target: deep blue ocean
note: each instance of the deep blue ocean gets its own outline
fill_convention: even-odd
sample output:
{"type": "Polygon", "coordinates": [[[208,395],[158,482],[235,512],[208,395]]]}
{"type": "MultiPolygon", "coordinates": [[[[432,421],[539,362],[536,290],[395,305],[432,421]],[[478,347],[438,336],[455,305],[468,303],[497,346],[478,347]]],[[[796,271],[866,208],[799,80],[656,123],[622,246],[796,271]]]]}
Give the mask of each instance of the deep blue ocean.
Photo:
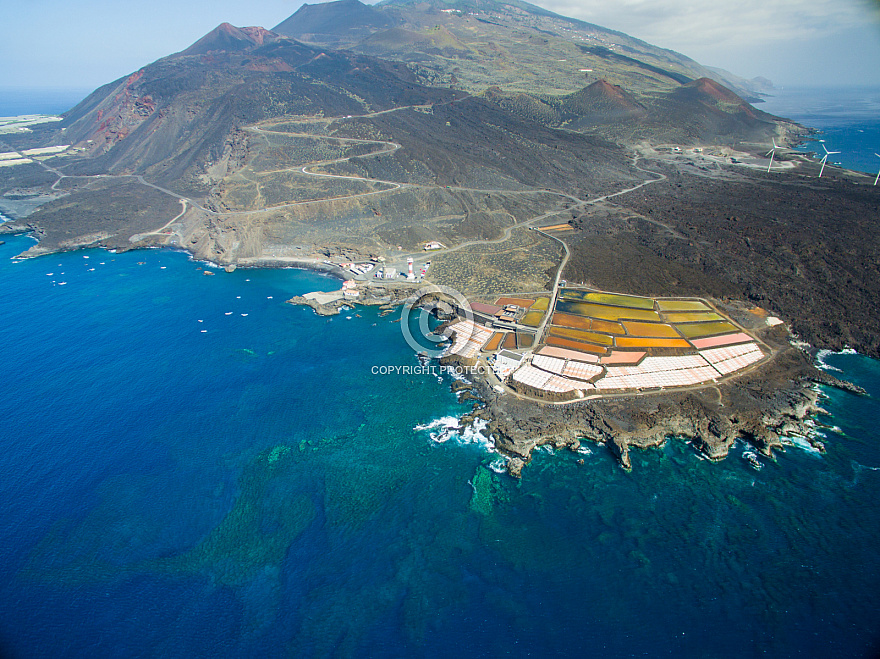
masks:
{"type": "Polygon", "coordinates": [[[30,114],[60,114],[72,108],[89,95],[93,90],[76,88],[70,89],[40,89],[18,88],[0,88],[0,117],[6,117],[30,114]]]}
{"type": "Polygon", "coordinates": [[[0,419],[0,656],[7,657],[672,657],[876,657],[880,651],[880,457],[876,421],[880,416],[880,363],[852,353],[826,356],[825,363],[872,393],[866,398],[828,389],[817,427],[829,447],[825,455],[793,446],[754,471],[737,445],[728,460],[710,464],[682,440],[632,455],[634,471],[623,472],[605,448],[584,443],[582,453],[539,451],[519,482],[498,472],[498,457],[472,436],[434,442],[430,428],[471,409],[456,400],[447,377],[373,374],[373,366],[418,364],[400,332],[399,315],[360,308],[329,319],[283,302],[297,293],[338,288],[338,281],[302,270],[241,269],[204,276],[205,266],[176,251],[152,250],[115,254],[96,249],[13,262],[34,241],[17,235],[0,247],[0,419]]]}
{"type": "Polygon", "coordinates": [[[845,87],[836,89],[818,88],[786,88],[777,90],[756,107],[764,111],[791,119],[821,132],[800,146],[798,150],[824,155],[823,144],[828,151],[840,151],[839,155],[831,155],[830,162],[842,164],[846,168],[877,175],[880,168],[880,142],[880,87],[845,87]]]}

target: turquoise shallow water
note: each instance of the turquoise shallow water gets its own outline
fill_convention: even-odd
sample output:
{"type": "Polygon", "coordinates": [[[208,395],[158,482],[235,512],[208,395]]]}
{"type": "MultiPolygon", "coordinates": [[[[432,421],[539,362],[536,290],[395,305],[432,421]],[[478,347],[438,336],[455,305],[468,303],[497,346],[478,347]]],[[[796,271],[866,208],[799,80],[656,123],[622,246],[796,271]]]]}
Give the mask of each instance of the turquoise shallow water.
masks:
{"type": "MultiPolygon", "coordinates": [[[[742,457],[742,445],[724,463],[708,464],[682,441],[633,456],[634,471],[624,474],[603,447],[586,446],[581,454],[539,452],[519,483],[492,471],[495,455],[457,438],[438,445],[418,427],[468,410],[433,376],[373,376],[374,365],[417,365],[395,322],[368,309],[327,320],[282,302],[296,293],[339,286],[333,279],[295,270],[244,270],[207,277],[183,254],[156,250],[115,255],[95,250],[15,263],[8,258],[33,244],[27,237],[8,238],[0,248],[0,447],[0,657],[119,657],[528,656],[871,657],[880,655],[880,512],[880,450],[877,429],[880,363],[855,355],[831,355],[826,361],[874,394],[867,399],[827,390],[827,455],[791,448],[755,472],[742,457]]],[[[821,120],[805,122],[829,131],[847,119],[828,104],[821,120]]],[[[53,106],[35,107],[32,93],[15,113],[59,111],[63,98],[48,94],[53,106]]],[[[854,130],[870,130],[877,115],[866,113],[854,130]]],[[[796,98],[786,115],[805,121],[796,98]]],[[[872,149],[863,138],[848,151],[872,149]]]]}
{"type": "MultiPolygon", "coordinates": [[[[873,656],[880,640],[880,512],[880,448],[877,443],[878,400],[828,391],[827,455],[791,448],[756,472],[742,457],[742,445],[723,463],[711,464],[679,440],[633,456],[634,472],[624,473],[603,447],[585,446],[583,454],[539,452],[519,483],[490,469],[496,457],[479,444],[453,439],[439,445],[417,427],[467,410],[435,376],[373,376],[372,365],[416,365],[392,315],[382,318],[369,308],[328,320],[282,302],[293,294],[338,286],[333,279],[297,270],[240,270],[208,277],[185,254],[156,250],[114,255],[97,249],[16,263],[8,259],[32,243],[16,236],[0,248],[0,356],[4,365],[0,465],[0,655],[9,657],[182,656],[606,656],[796,657],[873,656]]],[[[880,364],[856,355],[835,355],[826,360],[875,394],[880,390],[880,364]]]]}

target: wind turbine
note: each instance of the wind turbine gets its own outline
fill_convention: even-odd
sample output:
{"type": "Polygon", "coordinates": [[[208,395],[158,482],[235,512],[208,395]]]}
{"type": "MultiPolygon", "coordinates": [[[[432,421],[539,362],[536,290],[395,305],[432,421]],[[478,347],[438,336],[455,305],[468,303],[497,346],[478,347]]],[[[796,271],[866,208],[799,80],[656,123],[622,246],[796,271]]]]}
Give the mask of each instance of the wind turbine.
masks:
{"type": "Polygon", "coordinates": [[[822,174],[827,163],[828,156],[842,153],[840,152],[829,152],[823,143],[822,145],[823,149],[825,152],[825,154],[820,161],[822,165],[819,177],[821,178],[822,174]]]}
{"type": "Polygon", "coordinates": [[[773,161],[775,155],[775,151],[779,148],[775,143],[775,139],[772,138],[773,148],[765,154],[765,157],[770,155],[770,163],[768,167],[768,173],[770,173],[772,167],[773,161]]]}
{"type": "MultiPolygon", "coordinates": [[[[876,186],[878,182],[879,179],[880,181],[880,171],[878,171],[878,174],[876,178],[875,179],[874,186],[876,186]]],[[[876,155],[879,159],[880,158],[880,154],[875,153],[875,157],[876,155]]]]}

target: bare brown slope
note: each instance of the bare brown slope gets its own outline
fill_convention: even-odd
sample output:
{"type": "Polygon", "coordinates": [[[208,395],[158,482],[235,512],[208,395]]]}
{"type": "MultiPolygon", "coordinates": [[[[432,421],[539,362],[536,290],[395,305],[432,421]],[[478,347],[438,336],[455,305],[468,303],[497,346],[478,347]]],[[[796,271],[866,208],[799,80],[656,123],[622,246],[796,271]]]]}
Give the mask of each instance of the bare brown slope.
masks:
{"type": "Polygon", "coordinates": [[[263,31],[217,29],[185,52],[160,60],[94,93],[66,116],[59,128],[65,129],[64,137],[89,155],[63,167],[67,174],[137,173],[186,195],[200,196],[216,182],[209,170],[220,163],[222,175],[231,151],[242,145],[236,131],[242,126],[275,116],[307,114],[347,115],[385,109],[399,105],[430,102],[451,97],[448,91],[424,87],[405,65],[365,56],[318,49],[263,31]],[[233,50],[214,50],[228,38],[234,38],[233,50]]]}
{"type": "Polygon", "coordinates": [[[544,96],[536,97],[523,94],[505,94],[500,88],[490,88],[484,97],[520,117],[547,125],[582,131],[595,131],[617,143],[632,144],[645,140],[655,143],[695,144],[733,144],[745,141],[769,143],[780,123],[790,123],[756,109],[732,91],[713,81],[703,79],[663,92],[656,92],[638,97],[620,86],[600,80],[574,93],[557,98],[544,96]]]}
{"type": "Polygon", "coordinates": [[[646,108],[633,96],[621,87],[603,80],[599,80],[581,90],[560,99],[560,108],[563,120],[568,123],[570,128],[578,129],[605,123],[641,120],[647,116],[646,108]]]}
{"type": "Polygon", "coordinates": [[[239,51],[279,40],[279,35],[260,27],[235,27],[228,23],[223,23],[179,54],[184,56],[191,55],[203,55],[215,51],[239,51]]]}
{"type": "Polygon", "coordinates": [[[595,136],[549,128],[517,117],[485,99],[472,97],[455,103],[435,107],[431,114],[410,111],[389,113],[352,126],[352,132],[361,130],[358,126],[368,122],[370,135],[376,132],[398,143],[403,147],[387,157],[358,159],[333,169],[338,172],[382,179],[401,180],[402,172],[425,172],[433,184],[479,188],[512,190],[553,189],[580,196],[601,192],[613,192],[642,179],[644,175],[632,167],[630,154],[622,147],[595,136]]]}
{"type": "Polygon", "coordinates": [[[338,46],[353,43],[373,33],[399,24],[401,20],[394,11],[383,11],[355,0],[338,0],[336,1],[312,5],[305,3],[292,15],[272,30],[277,33],[307,42],[338,46]]]}

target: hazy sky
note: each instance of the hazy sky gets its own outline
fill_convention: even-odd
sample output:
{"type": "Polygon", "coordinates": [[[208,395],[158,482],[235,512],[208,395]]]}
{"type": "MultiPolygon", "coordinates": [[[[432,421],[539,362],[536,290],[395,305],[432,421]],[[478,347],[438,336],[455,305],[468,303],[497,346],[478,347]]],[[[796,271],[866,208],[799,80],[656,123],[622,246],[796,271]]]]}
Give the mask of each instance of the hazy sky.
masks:
{"type": "MultiPolygon", "coordinates": [[[[706,65],[722,67],[745,77],[766,76],[779,85],[814,85],[863,84],[880,85],[880,0],[541,0],[535,3],[554,11],[628,33],[656,45],[677,50],[706,65]]],[[[92,88],[111,81],[165,55],[181,50],[221,22],[272,27],[294,12],[302,4],[296,0],[261,0],[253,4],[235,0],[153,0],[136,4],[114,0],[33,0],[5,8],[0,46],[0,88],[21,87],[92,88]]]]}

